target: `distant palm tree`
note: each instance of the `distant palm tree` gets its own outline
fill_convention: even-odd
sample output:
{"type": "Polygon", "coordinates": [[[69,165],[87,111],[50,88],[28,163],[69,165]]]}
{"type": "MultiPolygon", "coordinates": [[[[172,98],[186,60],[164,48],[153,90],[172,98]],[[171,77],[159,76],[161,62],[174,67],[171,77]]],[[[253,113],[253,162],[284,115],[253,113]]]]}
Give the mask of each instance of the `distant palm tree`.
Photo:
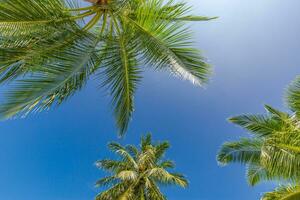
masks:
{"type": "Polygon", "coordinates": [[[142,66],[149,67],[156,70],[166,70],[181,78],[189,80],[198,85],[206,83],[210,73],[210,68],[198,51],[193,46],[190,30],[186,25],[185,21],[205,21],[213,18],[193,16],[189,14],[191,9],[184,3],[176,3],[172,0],[87,0],[92,3],[90,7],[80,7],[72,1],[56,0],[5,0],[0,2],[0,84],[10,83],[0,109],[0,115],[4,118],[10,118],[14,116],[22,116],[34,111],[49,109],[53,105],[59,105],[83,87],[93,74],[101,81],[100,86],[109,89],[111,96],[117,123],[121,135],[126,132],[134,107],[134,94],[142,77],[142,66]]]}
{"type": "Polygon", "coordinates": [[[149,134],[141,140],[140,148],[133,146],[134,145],[122,146],[117,143],[110,143],[109,146],[110,150],[117,154],[121,158],[116,160],[107,159],[96,162],[96,166],[107,171],[110,175],[97,181],[96,187],[108,186],[110,188],[96,196],[96,200],[165,200],[166,198],[159,189],[159,186],[164,185],[176,185],[182,187],[186,187],[188,183],[184,176],[177,173],[167,171],[174,168],[174,164],[172,161],[164,159],[164,155],[169,146],[169,142],[164,142],[153,144],[151,139],[151,135],[149,134]]]}
{"type": "Polygon", "coordinates": [[[277,110],[269,106],[264,106],[269,113],[265,115],[245,115],[234,117],[230,119],[231,122],[242,127],[251,133],[251,138],[243,138],[238,141],[225,143],[222,147],[218,155],[218,161],[223,165],[235,162],[241,163],[247,165],[247,177],[250,185],[255,185],[261,181],[271,180],[290,181],[293,185],[282,186],[273,192],[266,193],[262,200],[291,200],[300,199],[300,119],[300,77],[288,88],[287,103],[293,112],[292,114],[291,114],[277,110]]]}

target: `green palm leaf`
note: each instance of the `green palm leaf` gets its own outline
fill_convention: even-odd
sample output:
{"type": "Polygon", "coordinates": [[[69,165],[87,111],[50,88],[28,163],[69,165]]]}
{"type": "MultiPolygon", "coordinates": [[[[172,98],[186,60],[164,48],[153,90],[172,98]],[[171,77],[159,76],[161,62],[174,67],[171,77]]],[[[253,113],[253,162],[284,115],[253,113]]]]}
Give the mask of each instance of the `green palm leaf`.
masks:
{"type": "Polygon", "coordinates": [[[291,110],[297,113],[297,115],[299,115],[300,109],[300,77],[298,76],[290,85],[287,90],[286,99],[287,104],[291,110]]]}
{"type": "Polygon", "coordinates": [[[85,37],[72,44],[62,52],[63,51],[56,51],[55,49],[51,52],[52,58],[50,57],[40,60],[44,63],[44,69],[36,68],[34,74],[25,76],[25,78],[18,80],[6,95],[7,103],[2,104],[0,107],[0,113],[7,118],[14,116],[17,114],[27,114],[31,112],[48,109],[53,103],[60,104],[65,100],[72,95],[85,84],[89,76],[94,70],[95,63],[99,62],[99,58],[93,52],[96,44],[95,42],[96,38],[89,38],[85,37]]]}
{"type": "Polygon", "coordinates": [[[223,165],[226,165],[233,162],[236,162],[244,164],[251,164],[260,162],[261,150],[263,143],[261,140],[255,139],[248,139],[244,138],[239,141],[235,142],[229,142],[224,144],[218,154],[217,158],[219,163],[223,165]]]}
{"type": "Polygon", "coordinates": [[[195,84],[201,85],[207,81],[207,76],[210,72],[209,67],[204,61],[197,50],[191,47],[192,42],[190,39],[190,32],[184,25],[184,23],[169,23],[174,19],[179,18],[186,9],[184,6],[179,6],[171,12],[160,12],[169,7],[174,1],[169,1],[165,6],[162,0],[152,0],[147,2],[137,9],[136,14],[136,19],[126,16],[125,20],[126,20],[136,29],[136,36],[141,42],[139,47],[143,53],[143,58],[145,62],[154,66],[159,69],[165,69],[165,66],[169,66],[168,70],[169,70],[177,76],[189,80],[195,84]]]}
{"type": "Polygon", "coordinates": [[[296,200],[300,199],[300,186],[296,185],[289,185],[287,186],[282,186],[276,189],[275,191],[266,193],[263,197],[262,200],[296,200]]]}

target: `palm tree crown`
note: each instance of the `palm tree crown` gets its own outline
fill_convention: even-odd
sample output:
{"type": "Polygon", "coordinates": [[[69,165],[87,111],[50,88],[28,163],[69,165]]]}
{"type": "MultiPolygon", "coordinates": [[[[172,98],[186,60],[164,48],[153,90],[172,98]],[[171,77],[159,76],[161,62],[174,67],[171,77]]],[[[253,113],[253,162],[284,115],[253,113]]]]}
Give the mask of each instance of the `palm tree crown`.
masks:
{"type": "Polygon", "coordinates": [[[287,104],[294,113],[291,114],[277,110],[269,106],[265,106],[268,113],[265,115],[243,115],[231,118],[230,121],[237,125],[238,125],[250,132],[252,137],[248,138],[243,138],[238,141],[225,143],[222,147],[218,155],[218,160],[223,166],[233,162],[238,162],[247,165],[247,177],[250,185],[255,185],[261,181],[272,180],[282,180],[289,181],[293,184],[291,185],[279,187],[276,191],[264,194],[263,200],[287,200],[300,199],[300,125],[299,110],[300,94],[300,76],[289,88],[287,94],[287,104]]]}
{"type": "Polygon", "coordinates": [[[132,145],[124,146],[117,143],[109,143],[109,149],[118,155],[121,159],[115,160],[108,159],[97,161],[96,166],[107,171],[110,175],[99,180],[96,184],[96,186],[107,186],[110,188],[96,196],[96,200],[165,200],[166,198],[161,192],[158,185],[176,185],[181,187],[185,187],[189,184],[183,175],[176,173],[169,172],[168,169],[174,168],[174,163],[169,160],[164,160],[164,155],[169,146],[169,142],[164,142],[153,144],[151,138],[150,134],[141,139],[140,149],[132,145]]]}
{"type": "Polygon", "coordinates": [[[176,3],[172,0],[87,0],[92,3],[90,7],[79,7],[73,1],[53,0],[5,0],[0,2],[0,84],[10,83],[0,108],[0,115],[5,119],[47,109],[54,105],[59,105],[84,86],[91,75],[95,75],[99,81],[99,85],[107,89],[110,93],[118,127],[121,135],[126,132],[134,107],[134,94],[142,77],[142,66],[151,67],[157,70],[166,70],[181,78],[189,80],[195,84],[201,85],[207,82],[210,72],[210,68],[197,49],[193,48],[190,32],[186,25],[186,21],[201,21],[210,20],[211,18],[189,15],[190,9],[185,3],[176,3]]]}

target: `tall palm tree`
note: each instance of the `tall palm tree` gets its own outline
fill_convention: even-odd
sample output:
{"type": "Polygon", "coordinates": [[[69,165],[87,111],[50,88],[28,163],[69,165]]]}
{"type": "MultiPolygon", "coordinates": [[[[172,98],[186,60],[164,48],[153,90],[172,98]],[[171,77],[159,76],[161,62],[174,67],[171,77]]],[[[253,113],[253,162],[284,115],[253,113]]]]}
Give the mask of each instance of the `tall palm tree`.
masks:
{"type": "Polygon", "coordinates": [[[260,182],[270,180],[289,181],[292,185],[283,186],[272,192],[266,193],[262,199],[265,200],[289,200],[300,199],[300,118],[299,114],[300,90],[300,76],[289,88],[287,94],[287,104],[293,112],[291,114],[277,110],[269,106],[265,106],[268,113],[264,115],[243,115],[231,118],[230,121],[235,124],[247,130],[251,134],[250,138],[243,138],[235,142],[228,142],[223,145],[218,155],[218,161],[223,165],[236,162],[247,165],[247,177],[250,185],[255,185],[260,182]]]}
{"type": "Polygon", "coordinates": [[[108,159],[97,161],[96,166],[108,172],[110,176],[100,179],[95,185],[99,187],[105,186],[109,188],[101,193],[96,197],[96,200],[165,200],[166,198],[162,193],[159,188],[160,185],[176,185],[182,187],[186,187],[188,183],[184,176],[177,173],[169,172],[169,170],[174,168],[174,164],[172,161],[164,159],[164,155],[169,146],[169,142],[163,142],[154,144],[151,139],[151,135],[149,133],[147,136],[142,138],[141,143],[139,148],[133,145],[123,146],[117,143],[109,143],[109,149],[118,155],[120,159],[114,160],[108,159]]]}
{"type": "Polygon", "coordinates": [[[177,3],[171,0],[87,0],[93,4],[87,7],[79,7],[74,1],[62,0],[1,0],[0,8],[0,84],[9,83],[0,108],[0,116],[5,119],[47,109],[54,105],[59,105],[83,87],[91,76],[95,75],[101,87],[108,89],[112,98],[112,104],[116,118],[116,122],[122,136],[126,131],[134,109],[134,94],[142,77],[143,66],[158,70],[169,71],[177,76],[188,80],[197,85],[201,85],[207,82],[211,69],[197,49],[192,47],[191,32],[187,26],[187,21],[205,21],[213,18],[190,15],[191,8],[184,3],[177,3]]]}

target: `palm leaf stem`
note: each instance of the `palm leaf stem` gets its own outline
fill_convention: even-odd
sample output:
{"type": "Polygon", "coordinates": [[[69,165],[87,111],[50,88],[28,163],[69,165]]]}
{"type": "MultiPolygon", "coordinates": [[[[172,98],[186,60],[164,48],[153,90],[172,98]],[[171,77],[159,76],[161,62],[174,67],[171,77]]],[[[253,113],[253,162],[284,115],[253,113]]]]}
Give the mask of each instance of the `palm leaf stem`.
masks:
{"type": "Polygon", "coordinates": [[[92,10],[92,9],[96,7],[94,6],[87,6],[89,7],[85,7],[70,9],[66,9],[66,11],[72,11],[76,12],[77,11],[81,11],[92,10]]]}

